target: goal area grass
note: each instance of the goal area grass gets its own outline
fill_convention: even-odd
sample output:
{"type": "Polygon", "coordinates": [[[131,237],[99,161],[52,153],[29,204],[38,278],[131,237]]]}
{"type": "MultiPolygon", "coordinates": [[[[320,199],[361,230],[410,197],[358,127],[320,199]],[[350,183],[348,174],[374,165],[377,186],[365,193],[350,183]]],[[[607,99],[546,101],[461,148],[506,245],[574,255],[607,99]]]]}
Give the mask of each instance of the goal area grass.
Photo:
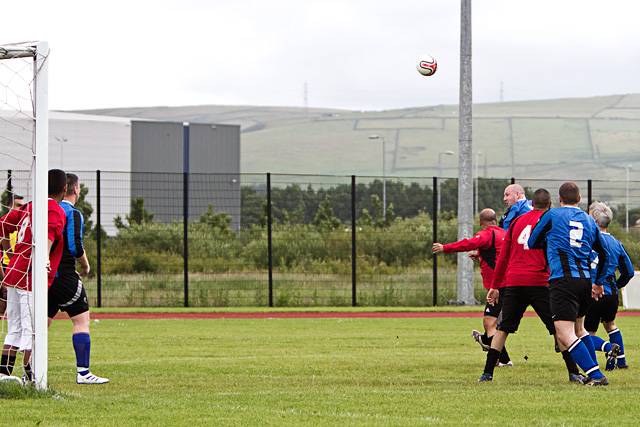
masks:
{"type": "Polygon", "coordinates": [[[553,341],[537,318],[524,318],[520,330],[506,342],[515,367],[496,369],[494,383],[476,383],[483,369],[485,355],[470,337],[471,329],[481,329],[481,318],[380,319],[329,319],[103,320],[92,323],[92,371],[111,379],[111,383],[100,386],[75,385],[75,360],[71,343],[71,323],[67,320],[54,321],[49,338],[49,383],[54,392],[42,395],[0,392],[2,425],[72,425],[118,426],[123,425],[366,425],[370,426],[425,425],[635,425],[637,421],[637,397],[640,393],[639,363],[640,317],[621,317],[617,322],[623,333],[631,369],[609,372],[610,387],[590,388],[569,383],[561,356],[553,351],[553,341]]]}

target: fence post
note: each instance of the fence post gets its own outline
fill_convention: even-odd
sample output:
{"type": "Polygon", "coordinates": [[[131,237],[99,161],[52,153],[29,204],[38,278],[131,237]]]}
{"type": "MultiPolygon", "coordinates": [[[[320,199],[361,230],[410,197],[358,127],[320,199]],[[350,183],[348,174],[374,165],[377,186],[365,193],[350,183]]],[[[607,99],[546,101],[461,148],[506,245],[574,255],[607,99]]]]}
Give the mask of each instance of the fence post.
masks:
{"type": "Polygon", "coordinates": [[[8,170],[7,171],[7,184],[6,189],[8,193],[13,193],[12,180],[12,170],[10,169],[8,170]]]}
{"type": "Polygon", "coordinates": [[[351,243],[352,248],[351,252],[352,262],[351,268],[352,272],[352,305],[354,308],[357,304],[357,284],[356,282],[357,278],[356,269],[357,265],[356,230],[357,226],[356,221],[356,176],[352,174],[351,179],[351,226],[352,230],[351,237],[352,242],[351,243]]]}
{"type": "Polygon", "coordinates": [[[515,177],[511,177],[511,184],[515,184],[516,182],[516,181],[515,177]]]}
{"type": "Polygon", "coordinates": [[[272,231],[272,212],[271,189],[271,173],[267,173],[267,221],[268,255],[268,301],[269,307],[273,307],[273,276],[272,231]]]}
{"type": "Polygon", "coordinates": [[[188,236],[189,206],[189,172],[184,171],[183,174],[183,271],[184,293],[184,307],[189,307],[189,259],[188,236]]]}
{"type": "Polygon", "coordinates": [[[102,271],[101,236],[102,232],[101,221],[101,174],[100,170],[96,170],[96,259],[97,296],[97,307],[102,307],[102,279],[101,275],[102,271]]]}
{"type": "MultiPolygon", "coordinates": [[[[438,217],[438,202],[437,204],[438,196],[438,177],[433,176],[433,186],[432,209],[432,229],[433,243],[436,243],[438,238],[438,223],[437,225],[438,217]]],[[[437,305],[438,281],[438,258],[437,254],[433,254],[432,269],[432,305],[435,306],[437,305]]],[[[431,248],[427,248],[428,250],[431,248]]]]}
{"type": "Polygon", "coordinates": [[[588,200],[587,213],[589,209],[589,206],[593,203],[592,192],[592,181],[590,178],[587,183],[588,185],[588,191],[587,189],[588,195],[588,200]]]}

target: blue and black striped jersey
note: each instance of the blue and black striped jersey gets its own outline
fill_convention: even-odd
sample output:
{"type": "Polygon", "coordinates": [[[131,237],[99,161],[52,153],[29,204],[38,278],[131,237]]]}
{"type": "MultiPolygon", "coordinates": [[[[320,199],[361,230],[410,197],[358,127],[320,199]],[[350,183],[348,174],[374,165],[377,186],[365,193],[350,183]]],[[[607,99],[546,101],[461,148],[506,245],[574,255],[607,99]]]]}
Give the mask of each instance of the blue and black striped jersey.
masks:
{"type": "Polygon", "coordinates": [[[499,225],[501,227],[506,231],[508,230],[511,223],[514,219],[520,216],[533,210],[532,203],[530,200],[523,199],[516,202],[516,203],[509,207],[501,219],[499,225]]]}
{"type": "Polygon", "coordinates": [[[602,265],[598,256],[595,252],[591,253],[594,258],[591,265],[592,273],[592,280],[595,280],[593,273],[599,264],[602,270],[602,283],[596,283],[603,286],[605,295],[613,295],[617,294],[617,289],[624,287],[634,275],[634,270],[633,265],[622,243],[610,234],[605,232],[601,232],[601,239],[603,248],[607,255],[606,262],[602,265]],[[620,276],[616,278],[616,270],[620,271],[620,276]]]}
{"type": "MultiPolygon", "coordinates": [[[[602,248],[600,231],[592,217],[577,207],[566,206],[551,209],[544,214],[533,229],[528,241],[528,246],[533,249],[545,249],[547,261],[550,268],[550,280],[562,278],[591,278],[590,263],[592,250],[597,252],[601,262],[606,262],[606,254],[602,248]]],[[[596,273],[601,274],[600,266],[596,273]]]]}
{"type": "Polygon", "coordinates": [[[74,207],[70,202],[64,200],[59,203],[64,211],[67,219],[64,231],[64,247],[62,257],[58,271],[58,275],[75,272],[76,263],[76,259],[81,257],[84,253],[83,241],[84,223],[83,217],[79,210],[74,207]]]}

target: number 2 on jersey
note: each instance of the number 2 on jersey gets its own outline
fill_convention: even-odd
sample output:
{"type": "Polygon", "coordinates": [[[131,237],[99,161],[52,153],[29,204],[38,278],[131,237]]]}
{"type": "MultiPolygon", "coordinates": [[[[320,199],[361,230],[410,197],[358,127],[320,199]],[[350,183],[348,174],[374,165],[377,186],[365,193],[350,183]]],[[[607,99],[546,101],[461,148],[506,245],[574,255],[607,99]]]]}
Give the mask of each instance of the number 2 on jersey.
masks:
{"type": "Polygon", "coordinates": [[[570,242],[570,246],[580,248],[582,245],[583,230],[584,226],[581,222],[574,221],[570,221],[569,224],[571,228],[569,234],[570,242]]]}
{"type": "Polygon", "coordinates": [[[532,225],[527,225],[522,231],[519,236],[518,235],[517,242],[518,244],[522,244],[525,250],[529,250],[528,241],[529,238],[531,233],[532,227],[532,225]]]}

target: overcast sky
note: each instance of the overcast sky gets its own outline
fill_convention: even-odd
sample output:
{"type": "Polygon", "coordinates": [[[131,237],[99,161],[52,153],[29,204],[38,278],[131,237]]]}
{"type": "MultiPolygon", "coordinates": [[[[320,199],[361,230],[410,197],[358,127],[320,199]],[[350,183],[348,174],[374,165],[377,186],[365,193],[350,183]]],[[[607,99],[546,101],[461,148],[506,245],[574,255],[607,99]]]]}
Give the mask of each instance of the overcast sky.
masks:
{"type": "MultiPolygon", "coordinates": [[[[3,4],[0,43],[39,39],[48,40],[51,46],[50,79],[50,108],[69,109],[137,106],[210,104],[303,105],[303,84],[308,81],[308,100],[311,107],[333,107],[369,110],[454,103],[458,100],[459,0],[176,0],[44,1],[12,0],[3,4]],[[421,77],[415,69],[417,57],[424,52],[434,55],[440,64],[434,77],[421,77]]],[[[473,44],[474,102],[491,102],[500,100],[500,81],[504,82],[504,100],[518,100],[631,93],[640,93],[640,2],[629,0],[536,0],[477,0],[473,2],[473,44]]]]}

